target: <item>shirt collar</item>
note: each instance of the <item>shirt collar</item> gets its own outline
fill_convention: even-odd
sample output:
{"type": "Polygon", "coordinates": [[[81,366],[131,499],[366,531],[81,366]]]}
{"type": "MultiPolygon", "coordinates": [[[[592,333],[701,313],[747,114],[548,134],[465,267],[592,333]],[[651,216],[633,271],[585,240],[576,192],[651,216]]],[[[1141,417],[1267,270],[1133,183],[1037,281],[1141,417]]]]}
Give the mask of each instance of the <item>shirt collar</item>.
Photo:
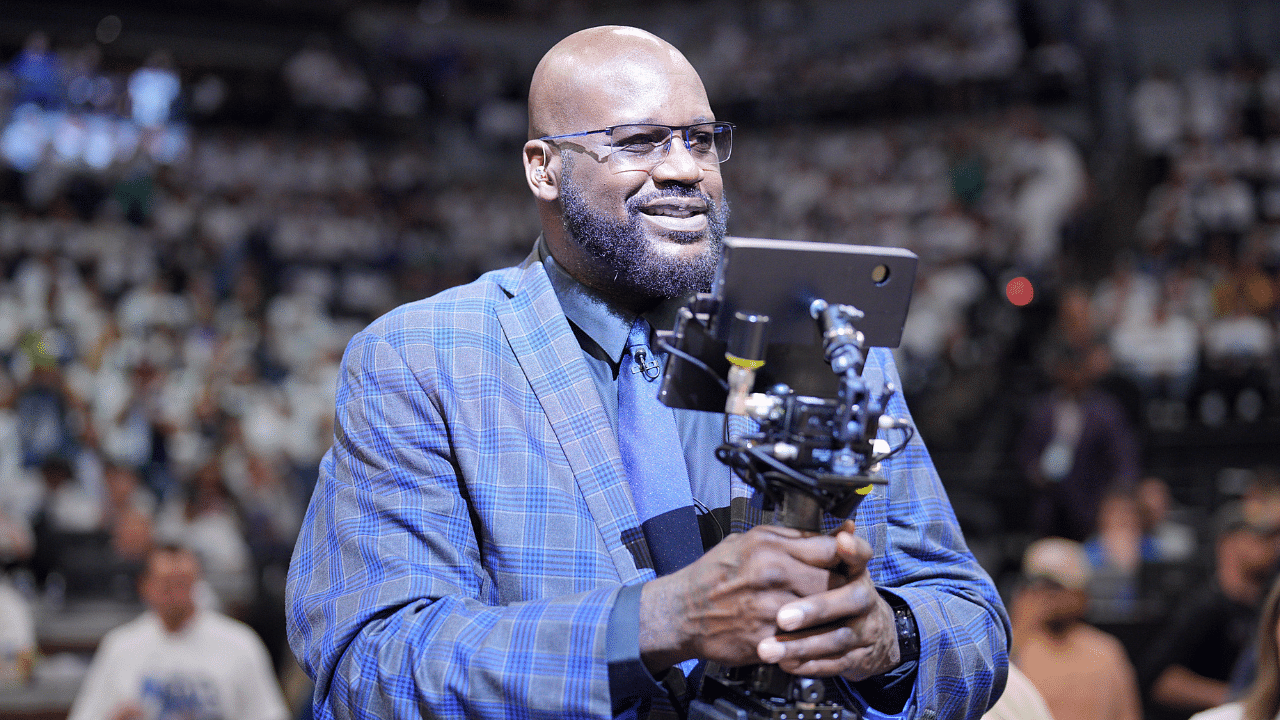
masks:
{"type": "MultiPolygon", "coordinates": [[[[538,254],[545,267],[554,291],[567,318],[604,352],[616,364],[620,362],[626,350],[629,333],[636,316],[611,304],[593,290],[579,282],[557,263],[551,254],[544,238],[540,236],[537,244],[538,254]]],[[[688,302],[689,298],[678,298],[662,302],[643,316],[654,330],[670,330],[674,325],[677,310],[688,302]]]]}

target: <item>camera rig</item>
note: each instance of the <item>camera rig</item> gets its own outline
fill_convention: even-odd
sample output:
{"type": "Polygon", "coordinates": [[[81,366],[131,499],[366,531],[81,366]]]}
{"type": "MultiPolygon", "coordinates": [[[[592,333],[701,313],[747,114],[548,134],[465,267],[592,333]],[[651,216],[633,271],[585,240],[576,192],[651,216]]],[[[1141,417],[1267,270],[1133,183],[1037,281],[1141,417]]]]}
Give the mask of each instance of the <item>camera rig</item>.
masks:
{"type": "MultiPolygon", "coordinates": [[[[822,514],[851,518],[863,498],[884,481],[879,463],[906,448],[915,431],[907,420],[886,415],[887,403],[896,390],[891,384],[873,388],[861,376],[871,344],[897,346],[915,272],[915,256],[905,250],[728,238],[713,294],[701,295],[679,311],[673,332],[662,334],[669,360],[659,398],[667,405],[743,416],[754,421],[752,430],[725,439],[715,456],[758,492],[763,510],[772,512],[776,524],[815,533],[823,532],[822,514]],[[895,446],[880,436],[882,430],[903,433],[895,446]],[[759,282],[767,274],[774,282],[759,282]]],[[[688,712],[689,720],[854,720],[862,714],[826,697],[826,686],[821,679],[793,676],[769,664],[729,668],[709,662],[688,712]]]]}

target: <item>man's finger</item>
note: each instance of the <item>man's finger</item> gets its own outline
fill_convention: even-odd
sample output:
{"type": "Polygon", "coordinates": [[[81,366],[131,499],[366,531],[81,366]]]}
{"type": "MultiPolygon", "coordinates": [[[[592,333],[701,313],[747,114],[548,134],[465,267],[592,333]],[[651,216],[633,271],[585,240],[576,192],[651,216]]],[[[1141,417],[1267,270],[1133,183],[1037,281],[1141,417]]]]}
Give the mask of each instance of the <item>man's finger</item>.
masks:
{"type": "MultiPolygon", "coordinates": [[[[762,661],[778,664],[790,673],[795,666],[821,661],[837,662],[853,652],[872,645],[875,638],[863,637],[854,625],[837,624],[825,626],[822,632],[786,634],[765,638],[757,646],[757,653],[762,661]]],[[[836,672],[844,672],[843,667],[836,672]]]]}
{"type": "Polygon", "coordinates": [[[844,622],[852,618],[862,617],[875,608],[879,596],[870,582],[853,582],[829,591],[817,593],[789,603],[778,609],[777,624],[782,631],[795,631],[829,623],[844,622]]]}
{"type": "Polygon", "coordinates": [[[856,577],[864,572],[873,554],[870,544],[864,539],[842,527],[836,536],[836,552],[851,578],[856,577]]]}
{"type": "Polygon", "coordinates": [[[838,541],[829,535],[817,534],[795,534],[797,535],[778,536],[773,539],[781,549],[793,558],[810,566],[829,569],[834,567],[841,562],[838,552],[838,541]]]}

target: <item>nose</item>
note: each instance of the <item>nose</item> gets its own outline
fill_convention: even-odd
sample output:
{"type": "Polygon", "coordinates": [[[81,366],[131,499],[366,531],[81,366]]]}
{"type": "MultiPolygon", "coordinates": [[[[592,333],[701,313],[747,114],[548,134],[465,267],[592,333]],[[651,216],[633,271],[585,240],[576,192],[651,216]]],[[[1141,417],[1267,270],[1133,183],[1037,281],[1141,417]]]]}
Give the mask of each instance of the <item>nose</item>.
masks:
{"type": "Polygon", "coordinates": [[[656,184],[675,183],[686,185],[694,185],[702,180],[704,169],[693,157],[686,143],[683,132],[673,132],[668,141],[669,149],[665,157],[650,172],[656,184]]]}

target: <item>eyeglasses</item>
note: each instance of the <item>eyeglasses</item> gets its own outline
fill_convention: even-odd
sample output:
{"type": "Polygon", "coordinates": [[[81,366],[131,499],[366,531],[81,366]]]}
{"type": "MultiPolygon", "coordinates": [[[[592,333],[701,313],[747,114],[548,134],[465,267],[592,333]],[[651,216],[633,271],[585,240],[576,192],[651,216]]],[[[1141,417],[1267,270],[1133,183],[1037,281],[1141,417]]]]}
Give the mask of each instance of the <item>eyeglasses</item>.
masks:
{"type": "Polygon", "coordinates": [[[610,150],[607,160],[613,173],[633,170],[650,171],[664,161],[670,151],[672,137],[678,131],[685,146],[696,163],[707,169],[714,169],[730,157],[734,124],[726,122],[708,122],[682,126],[671,126],[652,124],[623,124],[596,130],[542,137],[543,142],[603,133],[610,137],[610,150]]]}

